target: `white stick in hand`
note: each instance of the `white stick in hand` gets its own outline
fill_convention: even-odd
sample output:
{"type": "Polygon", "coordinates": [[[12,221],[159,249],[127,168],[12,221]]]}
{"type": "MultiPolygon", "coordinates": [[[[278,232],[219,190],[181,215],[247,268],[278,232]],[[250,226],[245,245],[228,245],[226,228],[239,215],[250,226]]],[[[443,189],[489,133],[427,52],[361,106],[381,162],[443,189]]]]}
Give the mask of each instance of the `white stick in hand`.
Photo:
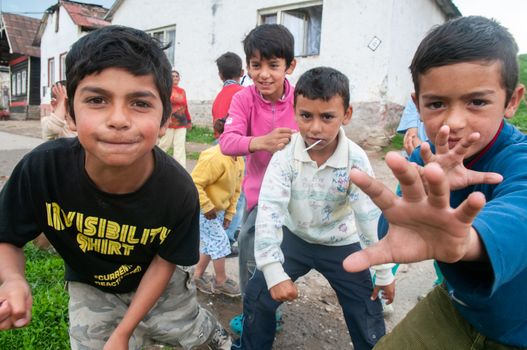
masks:
{"type": "Polygon", "coordinates": [[[308,147],[304,149],[306,150],[304,151],[307,151],[314,147],[323,140],[321,139],[320,139],[308,147]]]}

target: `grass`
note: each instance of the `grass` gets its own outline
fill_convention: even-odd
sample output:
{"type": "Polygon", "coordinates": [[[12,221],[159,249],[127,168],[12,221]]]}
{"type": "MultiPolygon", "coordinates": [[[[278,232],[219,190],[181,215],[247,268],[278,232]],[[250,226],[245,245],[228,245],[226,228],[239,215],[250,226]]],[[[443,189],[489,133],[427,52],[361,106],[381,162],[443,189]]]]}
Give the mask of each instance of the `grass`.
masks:
{"type": "Polygon", "coordinates": [[[69,298],[64,289],[64,267],[62,259],[57,255],[47,251],[39,250],[29,243],[24,249],[27,263],[26,276],[33,293],[32,321],[29,326],[21,329],[0,332],[0,349],[70,349],[68,331],[68,314],[67,307],[69,298]]]}
{"type": "MultiPolygon", "coordinates": [[[[519,128],[522,132],[527,133],[527,101],[524,97],[524,99],[521,103],[519,108],[516,113],[514,118],[510,120],[511,123],[519,128]]],[[[520,83],[527,86],[527,54],[523,54],[519,56],[520,66],[520,83]]]]}
{"type": "Polygon", "coordinates": [[[186,137],[186,141],[189,142],[202,143],[207,144],[211,144],[215,140],[213,134],[213,130],[209,128],[205,127],[196,126],[192,126],[191,130],[187,132],[186,137]]]}

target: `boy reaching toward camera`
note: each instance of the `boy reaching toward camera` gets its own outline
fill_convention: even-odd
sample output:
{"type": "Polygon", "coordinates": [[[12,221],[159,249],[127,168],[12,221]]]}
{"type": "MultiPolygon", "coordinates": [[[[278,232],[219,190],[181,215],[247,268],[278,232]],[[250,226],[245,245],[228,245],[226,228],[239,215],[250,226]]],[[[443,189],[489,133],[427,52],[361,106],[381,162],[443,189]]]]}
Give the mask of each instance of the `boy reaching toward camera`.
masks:
{"type": "Polygon", "coordinates": [[[231,342],[225,331],[211,314],[200,307],[188,273],[175,265],[191,266],[198,261],[199,229],[199,196],[190,177],[182,167],[155,146],[158,136],[163,134],[171,111],[170,100],[171,84],[170,65],[159,42],[142,31],[118,26],[109,26],[87,34],[73,45],[66,58],[68,109],[71,117],[70,125],[78,134],[78,138],[61,139],[40,145],[21,160],[0,195],[0,329],[19,328],[30,324],[32,300],[30,287],[24,276],[23,245],[43,232],[65,262],[69,296],[70,341],[72,349],[140,349],[155,342],[190,348],[204,344],[213,349],[229,349],[231,342]]]}
{"type": "Polygon", "coordinates": [[[371,265],[389,262],[407,263],[436,258],[446,281],[430,293],[385,337],[377,344],[376,349],[444,349],[517,349],[527,347],[527,304],[523,300],[527,277],[527,137],[504,120],[513,117],[524,94],[524,86],[518,84],[518,47],[509,32],[497,22],[483,17],[474,16],[455,19],[433,29],[421,42],[410,65],[415,89],[414,98],[428,135],[435,145],[424,144],[409,159],[421,165],[428,163],[423,169],[412,165],[397,154],[387,154],[386,161],[401,184],[402,197],[398,198],[379,182],[358,171],[352,171],[352,180],[370,196],[383,212],[381,226],[388,234],[379,243],[346,259],[344,266],[349,271],[360,271],[371,265]]]}
{"type": "Polygon", "coordinates": [[[243,331],[240,340],[233,348],[246,349],[271,349],[275,334],[275,310],[283,301],[292,301],[298,297],[298,290],[293,281],[315,268],[328,280],[338,296],[355,350],[370,349],[385,332],[381,303],[377,297],[381,288],[388,303],[393,301],[395,286],[390,264],[375,267],[377,285],[373,288],[369,269],[352,274],[347,273],[342,266],[342,260],[351,253],[361,249],[361,245],[368,246],[377,241],[377,222],[380,212],[370,199],[349,181],[349,172],[354,167],[374,175],[365,152],[357,145],[347,138],[342,127],[350,122],[353,110],[349,104],[349,82],[345,75],[331,68],[320,67],[309,70],[301,76],[295,88],[295,115],[300,132],[293,135],[290,144],[274,155],[265,174],[260,194],[256,223],[255,256],[258,269],[249,281],[244,299],[243,331]]]}

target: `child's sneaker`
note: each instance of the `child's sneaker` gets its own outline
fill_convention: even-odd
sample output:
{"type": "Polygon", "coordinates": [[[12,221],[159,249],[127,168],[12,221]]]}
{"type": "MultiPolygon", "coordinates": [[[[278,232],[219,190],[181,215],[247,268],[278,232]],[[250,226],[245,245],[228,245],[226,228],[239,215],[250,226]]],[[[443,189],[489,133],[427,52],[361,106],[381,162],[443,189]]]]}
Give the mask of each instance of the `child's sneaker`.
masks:
{"type": "Polygon", "coordinates": [[[199,278],[194,277],[194,282],[198,290],[206,294],[213,294],[212,287],[212,282],[211,277],[204,274],[199,278]]]}
{"type": "Polygon", "coordinates": [[[238,285],[235,281],[229,278],[227,278],[225,282],[221,285],[217,285],[215,279],[213,279],[212,284],[212,292],[215,294],[222,294],[226,295],[230,297],[237,297],[241,295],[239,286],[238,285]]]}
{"type": "Polygon", "coordinates": [[[229,335],[223,327],[218,323],[217,323],[216,327],[213,331],[211,335],[210,340],[207,345],[210,350],[230,350],[232,345],[231,339],[229,335]]]}

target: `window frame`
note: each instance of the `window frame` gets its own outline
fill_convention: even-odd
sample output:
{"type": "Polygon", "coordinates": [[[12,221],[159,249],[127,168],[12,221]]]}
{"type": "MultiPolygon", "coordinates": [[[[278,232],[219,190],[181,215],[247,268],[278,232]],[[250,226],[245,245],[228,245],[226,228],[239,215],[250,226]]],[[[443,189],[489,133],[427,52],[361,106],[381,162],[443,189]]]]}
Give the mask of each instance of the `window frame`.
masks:
{"type": "Polygon", "coordinates": [[[60,79],[58,80],[62,81],[66,80],[66,72],[65,61],[67,53],[68,52],[64,52],[59,55],[59,75],[60,79]]]}
{"type": "Polygon", "coordinates": [[[174,33],[174,37],[170,47],[164,50],[167,57],[173,68],[175,64],[176,48],[177,25],[175,24],[165,26],[146,30],[145,32],[155,38],[155,34],[162,32],[163,34],[163,38],[162,42],[164,45],[168,44],[168,32],[173,31],[174,33]],[[172,57],[170,57],[170,52],[171,54],[172,57]]]}
{"type": "Polygon", "coordinates": [[[51,87],[55,82],[55,61],[54,57],[50,57],[52,58],[48,58],[48,85],[46,86],[51,87]]]}
{"type": "MultiPolygon", "coordinates": [[[[323,0],[312,0],[288,5],[265,8],[258,10],[258,25],[265,24],[264,17],[276,16],[276,24],[283,24],[284,19],[283,14],[293,10],[300,10],[312,7],[321,6],[323,11],[323,0]]],[[[307,53],[308,46],[308,28],[306,27],[303,34],[302,43],[302,47],[303,51],[299,54],[295,53],[295,57],[307,57],[316,56],[320,55],[320,39],[319,42],[318,52],[311,54],[307,53]]],[[[298,40],[295,36],[295,42],[298,40]]],[[[321,35],[321,29],[320,32],[321,35]]]]}

